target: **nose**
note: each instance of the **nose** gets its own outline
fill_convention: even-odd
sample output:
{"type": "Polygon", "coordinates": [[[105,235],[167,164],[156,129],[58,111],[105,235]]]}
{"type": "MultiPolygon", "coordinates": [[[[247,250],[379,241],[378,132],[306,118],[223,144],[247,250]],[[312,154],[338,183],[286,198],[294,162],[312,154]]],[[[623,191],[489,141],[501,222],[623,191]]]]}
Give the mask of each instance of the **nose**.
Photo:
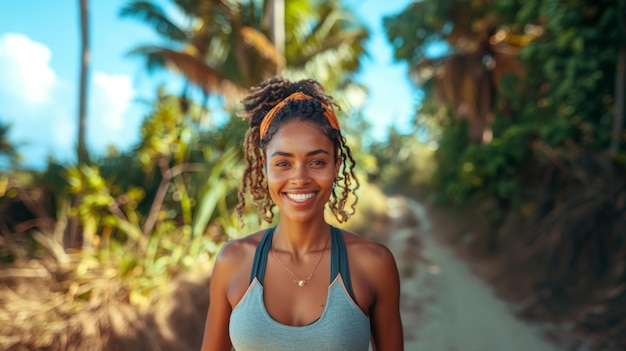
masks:
{"type": "Polygon", "coordinates": [[[290,183],[295,186],[300,187],[304,186],[310,182],[310,177],[308,173],[307,167],[303,166],[298,166],[293,169],[293,173],[290,179],[290,183]]]}

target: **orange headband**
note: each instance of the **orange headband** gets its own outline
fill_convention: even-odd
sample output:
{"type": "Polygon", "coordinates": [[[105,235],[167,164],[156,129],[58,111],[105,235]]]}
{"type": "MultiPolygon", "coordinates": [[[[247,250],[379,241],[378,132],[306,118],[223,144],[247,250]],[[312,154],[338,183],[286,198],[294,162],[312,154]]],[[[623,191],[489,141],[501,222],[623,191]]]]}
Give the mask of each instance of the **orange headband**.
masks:
{"type": "MultiPolygon", "coordinates": [[[[304,100],[312,99],[312,97],[301,92],[295,92],[280,102],[271,109],[265,116],[261,123],[260,128],[260,139],[263,139],[272,120],[277,112],[285,106],[289,101],[304,100]]],[[[335,129],[340,129],[338,121],[334,113],[326,104],[322,103],[322,106],[325,110],[324,114],[332,127],[335,129]]]]}

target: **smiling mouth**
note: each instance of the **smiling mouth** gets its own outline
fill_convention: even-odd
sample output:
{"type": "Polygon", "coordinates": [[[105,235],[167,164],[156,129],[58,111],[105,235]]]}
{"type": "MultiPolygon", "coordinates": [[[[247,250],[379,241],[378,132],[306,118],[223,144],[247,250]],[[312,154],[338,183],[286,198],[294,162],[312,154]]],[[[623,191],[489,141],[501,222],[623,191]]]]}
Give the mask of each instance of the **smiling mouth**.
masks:
{"type": "Polygon", "coordinates": [[[314,191],[313,193],[299,194],[287,193],[286,196],[292,200],[296,201],[297,202],[303,202],[311,198],[315,195],[314,191]]]}

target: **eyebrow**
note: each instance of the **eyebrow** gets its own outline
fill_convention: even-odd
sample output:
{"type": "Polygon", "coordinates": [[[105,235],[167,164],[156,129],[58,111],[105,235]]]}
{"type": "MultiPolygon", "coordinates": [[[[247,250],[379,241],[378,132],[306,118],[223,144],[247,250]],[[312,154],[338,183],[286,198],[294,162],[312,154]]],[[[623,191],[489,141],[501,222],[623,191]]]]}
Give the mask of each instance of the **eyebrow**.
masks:
{"type": "MultiPolygon", "coordinates": [[[[313,150],[306,153],[306,156],[312,156],[320,154],[324,154],[329,155],[331,154],[327,151],[323,149],[316,149],[318,150],[313,150]]],[[[280,151],[276,151],[270,156],[272,157],[279,156],[290,157],[294,157],[294,154],[288,152],[280,151]]]]}

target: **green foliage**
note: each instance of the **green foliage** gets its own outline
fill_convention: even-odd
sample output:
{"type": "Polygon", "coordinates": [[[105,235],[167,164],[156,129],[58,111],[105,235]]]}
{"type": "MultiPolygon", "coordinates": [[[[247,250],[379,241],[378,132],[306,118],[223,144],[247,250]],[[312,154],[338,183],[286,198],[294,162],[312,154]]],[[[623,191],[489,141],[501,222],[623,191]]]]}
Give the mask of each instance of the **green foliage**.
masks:
{"type": "Polygon", "coordinates": [[[514,203],[520,204],[523,190],[517,180],[517,170],[527,163],[530,152],[528,148],[528,138],[531,133],[527,128],[520,126],[508,129],[502,136],[495,138],[490,144],[484,145],[475,144],[467,146],[460,154],[457,161],[460,166],[448,181],[443,177],[440,181],[447,195],[456,202],[460,203],[477,193],[498,199],[505,199],[514,203]]]}
{"type": "Polygon", "coordinates": [[[384,18],[383,23],[388,37],[391,38],[391,43],[394,49],[394,57],[398,60],[403,60],[415,65],[428,57],[425,49],[428,45],[445,41],[445,39],[441,34],[446,23],[444,14],[450,6],[450,2],[440,1],[424,1],[424,2],[411,4],[408,8],[396,15],[384,18]]]}
{"type": "Polygon", "coordinates": [[[16,167],[20,159],[20,156],[15,147],[10,141],[8,136],[11,126],[0,121],[0,171],[5,170],[9,170],[16,167]]]}
{"type": "Polygon", "coordinates": [[[616,81],[625,79],[618,72],[618,60],[626,42],[626,2],[611,0],[513,0],[479,1],[424,0],[410,6],[398,16],[387,18],[385,24],[396,58],[407,62],[426,98],[416,117],[420,125],[438,133],[437,168],[434,179],[439,201],[451,203],[468,215],[463,221],[472,233],[463,237],[463,246],[478,255],[497,254],[497,263],[503,266],[495,276],[504,277],[503,287],[517,286],[513,298],[524,297],[528,302],[523,315],[551,321],[565,321],[575,332],[576,342],[583,340],[592,349],[624,349],[624,325],[617,322],[624,319],[624,296],[622,287],[624,282],[624,257],[614,252],[624,252],[624,186],[626,134],[619,123],[620,103],[626,98],[616,81]],[[471,82],[452,79],[450,85],[422,84],[424,69],[431,69],[430,78],[456,70],[459,66],[439,63],[463,51],[479,55],[483,61],[492,61],[491,72],[496,72],[507,55],[524,66],[512,76],[496,75],[491,89],[471,96],[489,102],[489,110],[481,116],[491,123],[493,138],[488,142],[472,142],[468,133],[480,118],[458,119],[458,112],[471,106],[472,98],[459,102],[436,98],[464,88],[466,84],[481,85],[481,79],[471,82]],[[472,46],[475,31],[484,19],[491,19],[483,44],[472,46]],[[516,43],[521,50],[479,51],[495,43],[516,43]],[[451,55],[443,58],[426,55],[438,40],[451,55]],[[519,281],[529,281],[527,289],[520,287],[519,281]],[[465,11],[447,11],[454,8],[465,11]]]}
{"type": "MultiPolygon", "coordinates": [[[[118,279],[128,287],[131,302],[145,307],[174,276],[187,270],[210,270],[212,260],[224,241],[239,235],[237,222],[231,210],[236,203],[242,165],[240,143],[246,122],[234,118],[223,126],[214,130],[202,131],[193,124],[203,110],[193,106],[183,113],[178,99],[161,91],[155,103],[153,112],[148,115],[143,123],[141,141],[134,150],[126,154],[112,154],[89,165],[84,164],[67,166],[51,164],[45,173],[20,186],[24,188],[46,184],[56,199],[57,217],[56,231],[65,232],[64,223],[76,222],[79,226],[80,240],[55,236],[56,245],[63,245],[63,241],[76,244],[77,263],[69,266],[77,277],[86,277],[106,271],[111,279],[118,279]]],[[[8,252],[14,260],[34,254],[32,250],[8,252]]],[[[8,189],[2,197],[3,201],[16,192],[8,189]]]]}
{"type": "Polygon", "coordinates": [[[221,95],[231,106],[238,102],[243,92],[274,74],[280,74],[292,79],[312,78],[319,81],[331,92],[364,89],[353,81],[364,54],[368,32],[358,18],[342,4],[342,0],[322,1],[296,0],[285,1],[284,43],[276,42],[278,35],[273,36],[272,13],[266,1],[208,1],[199,6],[196,1],[170,1],[176,8],[190,20],[182,24],[170,16],[154,1],[130,0],[120,12],[120,16],[134,18],[145,23],[167,42],[167,46],[157,45],[141,45],[132,50],[131,54],[145,57],[147,69],[166,68],[179,73],[208,97],[209,93],[221,95]]]}
{"type": "MultiPolygon", "coordinates": [[[[424,101],[418,112],[418,122],[432,133],[439,133],[438,167],[434,179],[441,198],[459,204],[474,196],[511,200],[512,205],[524,200],[534,181],[522,178],[528,168],[546,161],[542,152],[535,152],[537,145],[547,145],[559,154],[573,147],[596,151],[606,150],[609,146],[614,112],[614,76],[618,46],[625,41],[626,35],[619,3],[614,1],[509,1],[491,2],[439,1],[424,1],[412,4],[400,14],[385,19],[385,28],[395,50],[395,58],[408,62],[414,68],[431,58],[427,55],[432,44],[447,42],[449,51],[458,50],[458,33],[471,33],[470,23],[476,23],[487,13],[495,18],[493,32],[509,33],[511,42],[517,33],[534,39],[524,44],[519,56],[525,67],[525,74],[519,77],[505,76],[499,81],[500,87],[494,103],[493,141],[486,145],[471,144],[466,136],[468,125],[454,120],[432,101],[424,101]],[[454,9],[466,9],[460,13],[454,9]]],[[[424,84],[425,96],[432,97],[435,85],[424,84]]]]}
{"type": "Polygon", "coordinates": [[[375,143],[369,147],[370,154],[374,157],[377,162],[377,168],[370,171],[368,180],[381,187],[384,192],[388,194],[392,194],[417,195],[422,190],[422,186],[429,182],[434,170],[433,158],[434,150],[433,145],[428,143],[417,140],[413,133],[403,134],[399,133],[396,128],[391,128],[387,141],[375,143]]]}
{"type": "MultiPolygon", "coordinates": [[[[310,78],[318,80],[337,100],[343,100],[344,96],[359,90],[362,95],[365,88],[354,82],[354,75],[360,69],[362,57],[366,54],[365,44],[370,35],[362,22],[345,6],[341,0],[330,1],[285,1],[286,8],[285,55],[287,65],[281,74],[293,80],[310,78]]],[[[346,107],[350,104],[341,104],[346,107]]]]}
{"type": "Polygon", "coordinates": [[[521,26],[530,23],[544,23],[544,33],[535,41],[526,46],[520,55],[529,68],[526,87],[523,91],[517,90],[519,103],[529,106],[524,113],[525,119],[533,119],[543,125],[539,135],[551,145],[563,146],[567,139],[586,149],[593,150],[604,150],[609,144],[613,118],[614,88],[615,71],[618,46],[624,42],[626,32],[621,22],[619,4],[614,1],[596,2],[588,1],[566,2],[552,2],[530,1],[524,5],[527,10],[518,17],[521,26]]]}
{"type": "Polygon", "coordinates": [[[458,173],[458,165],[464,164],[461,151],[468,144],[467,123],[461,122],[450,126],[442,133],[437,152],[436,158],[438,166],[433,178],[434,184],[441,192],[443,197],[438,200],[448,199],[455,203],[466,198],[468,193],[470,193],[469,189],[462,189],[468,185],[456,184],[456,177],[458,173]]]}
{"type": "MultiPolygon", "coordinates": [[[[415,1],[398,14],[383,18],[383,24],[388,38],[394,50],[394,59],[402,61],[406,61],[412,69],[430,59],[438,59],[444,52],[448,53],[458,51],[468,50],[473,38],[480,35],[479,30],[486,21],[494,25],[507,26],[512,14],[511,7],[517,6],[514,0],[508,1],[474,0],[426,0],[424,1],[415,1]],[[509,6],[503,5],[510,2],[509,6]]],[[[506,29],[515,31],[514,27],[506,29]]]]}

